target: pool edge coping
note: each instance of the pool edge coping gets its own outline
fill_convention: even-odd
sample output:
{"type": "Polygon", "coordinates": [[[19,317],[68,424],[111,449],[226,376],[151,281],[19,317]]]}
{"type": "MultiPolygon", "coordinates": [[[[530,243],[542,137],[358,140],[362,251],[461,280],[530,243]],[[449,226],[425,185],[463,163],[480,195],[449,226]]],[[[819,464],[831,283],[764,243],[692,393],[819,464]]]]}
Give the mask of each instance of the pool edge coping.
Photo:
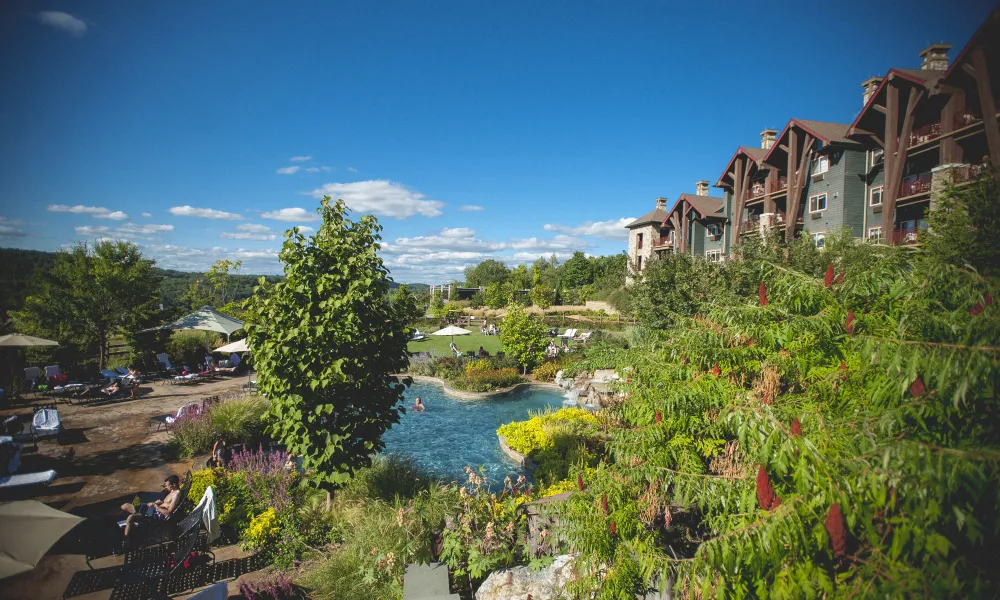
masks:
{"type": "Polygon", "coordinates": [[[533,386],[543,387],[562,390],[561,387],[553,383],[532,381],[522,382],[509,387],[494,391],[488,392],[474,392],[457,390],[448,386],[446,381],[440,378],[422,375],[414,375],[406,373],[397,374],[398,377],[410,377],[415,382],[432,383],[439,384],[447,395],[464,400],[479,400],[508,395],[522,388],[533,386]]]}

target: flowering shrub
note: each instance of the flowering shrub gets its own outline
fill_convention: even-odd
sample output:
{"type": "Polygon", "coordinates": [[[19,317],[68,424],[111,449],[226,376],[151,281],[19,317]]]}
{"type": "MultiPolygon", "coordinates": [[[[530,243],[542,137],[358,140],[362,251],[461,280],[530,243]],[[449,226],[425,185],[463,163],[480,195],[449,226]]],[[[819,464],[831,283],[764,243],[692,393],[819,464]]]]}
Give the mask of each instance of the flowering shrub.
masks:
{"type": "Polygon", "coordinates": [[[556,361],[546,361],[534,369],[533,372],[536,381],[550,382],[554,380],[561,367],[556,361]]]}
{"type": "MultiPolygon", "coordinates": [[[[505,437],[510,448],[525,455],[529,455],[533,452],[553,447],[556,430],[551,428],[562,426],[569,427],[571,431],[578,431],[582,433],[594,433],[599,423],[597,417],[585,410],[577,408],[564,408],[552,413],[535,415],[527,421],[514,422],[503,425],[497,430],[498,434],[505,437]]],[[[565,433],[566,429],[558,429],[558,433],[565,433]]]]}
{"type": "Polygon", "coordinates": [[[526,516],[518,507],[532,498],[530,486],[522,475],[516,481],[506,478],[502,489],[498,492],[491,491],[488,477],[466,466],[467,480],[459,489],[461,503],[459,513],[446,520],[441,558],[456,578],[480,579],[493,570],[512,565],[519,557],[519,540],[524,540],[526,516]]]}
{"type": "Polygon", "coordinates": [[[256,442],[261,438],[265,424],[262,418],[267,410],[267,403],[259,396],[252,395],[226,399],[212,406],[204,413],[199,411],[187,412],[172,425],[171,432],[182,456],[188,457],[208,453],[216,441],[224,440],[230,445],[256,442]]]}
{"type": "Polygon", "coordinates": [[[263,577],[255,581],[240,583],[240,593],[245,600],[291,600],[302,597],[295,588],[290,577],[283,573],[263,577]]]}
{"type": "Polygon", "coordinates": [[[295,476],[295,470],[284,468],[290,456],[286,451],[265,451],[261,445],[256,451],[244,450],[235,453],[229,462],[229,469],[243,478],[258,505],[271,506],[280,512],[289,507],[291,503],[289,488],[295,476]]]}
{"type": "Polygon", "coordinates": [[[485,392],[512,386],[523,381],[518,369],[510,368],[479,370],[468,371],[451,381],[452,385],[458,389],[476,392],[485,392]]]}

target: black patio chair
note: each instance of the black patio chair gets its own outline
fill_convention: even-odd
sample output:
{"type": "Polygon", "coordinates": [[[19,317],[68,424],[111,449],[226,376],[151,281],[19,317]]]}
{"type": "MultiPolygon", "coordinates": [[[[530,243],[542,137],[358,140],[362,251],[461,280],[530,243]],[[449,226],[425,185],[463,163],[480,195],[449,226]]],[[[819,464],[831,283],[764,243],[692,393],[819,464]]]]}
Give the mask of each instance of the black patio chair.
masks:
{"type": "Polygon", "coordinates": [[[197,523],[181,534],[173,545],[174,551],[165,556],[151,557],[147,560],[131,562],[124,566],[111,595],[113,600],[124,600],[129,599],[144,600],[148,598],[169,597],[180,591],[192,589],[203,584],[202,576],[215,561],[214,552],[198,550],[199,542],[203,537],[200,530],[200,514],[197,523]],[[210,557],[210,563],[204,564],[199,559],[200,554],[210,557]]]}

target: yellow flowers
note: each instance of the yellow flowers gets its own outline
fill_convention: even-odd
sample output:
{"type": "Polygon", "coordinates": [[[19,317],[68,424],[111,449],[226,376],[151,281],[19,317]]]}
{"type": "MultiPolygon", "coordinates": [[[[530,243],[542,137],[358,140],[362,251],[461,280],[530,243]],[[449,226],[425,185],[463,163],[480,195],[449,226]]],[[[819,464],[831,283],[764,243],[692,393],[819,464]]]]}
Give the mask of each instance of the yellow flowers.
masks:
{"type": "Polygon", "coordinates": [[[565,426],[583,428],[597,427],[599,423],[597,417],[585,410],[577,408],[564,408],[552,413],[535,416],[527,421],[515,422],[504,425],[497,430],[498,434],[506,438],[508,446],[518,452],[527,455],[535,451],[553,447],[553,441],[549,431],[550,427],[565,426]]]}
{"type": "Polygon", "coordinates": [[[280,530],[276,513],[273,507],[252,518],[249,525],[243,532],[242,538],[245,549],[255,549],[261,547],[275,537],[276,537],[280,530]]]}

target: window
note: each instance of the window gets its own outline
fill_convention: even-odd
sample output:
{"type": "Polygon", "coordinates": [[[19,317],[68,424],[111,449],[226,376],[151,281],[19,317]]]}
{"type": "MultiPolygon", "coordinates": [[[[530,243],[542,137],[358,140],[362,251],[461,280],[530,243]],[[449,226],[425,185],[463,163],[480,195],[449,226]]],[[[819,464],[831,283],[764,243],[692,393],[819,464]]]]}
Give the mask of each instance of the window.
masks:
{"type": "Polygon", "coordinates": [[[642,256],[638,256],[637,259],[637,272],[641,272],[642,270],[642,256]]]}
{"type": "Polygon", "coordinates": [[[708,250],[706,253],[706,257],[708,261],[713,262],[721,262],[722,253],[721,250],[708,250]]]}
{"type": "Polygon", "coordinates": [[[880,242],[882,237],[882,229],[879,225],[879,227],[872,227],[868,229],[868,240],[874,242],[880,242]]]}
{"type": "Polygon", "coordinates": [[[821,233],[817,233],[813,234],[813,240],[816,248],[821,249],[825,248],[825,232],[821,233]]]}
{"type": "Polygon", "coordinates": [[[812,175],[819,175],[825,173],[829,170],[829,158],[826,156],[820,156],[814,160],[812,168],[812,175]]]}
{"type": "Polygon", "coordinates": [[[870,206],[882,206],[883,186],[879,186],[871,189],[870,192],[870,206]]]}
{"type": "Polygon", "coordinates": [[[872,152],[872,167],[883,163],[884,155],[884,149],[877,149],[872,152]]]}
{"type": "Polygon", "coordinates": [[[712,224],[708,226],[708,233],[713,241],[718,240],[721,236],[721,229],[717,224],[712,224]]]}
{"type": "Polygon", "coordinates": [[[643,247],[643,233],[638,233],[637,236],[637,249],[642,249],[643,247]]]}
{"type": "Polygon", "coordinates": [[[826,210],[827,206],[827,193],[823,193],[809,197],[809,212],[818,212],[826,210]]]}

